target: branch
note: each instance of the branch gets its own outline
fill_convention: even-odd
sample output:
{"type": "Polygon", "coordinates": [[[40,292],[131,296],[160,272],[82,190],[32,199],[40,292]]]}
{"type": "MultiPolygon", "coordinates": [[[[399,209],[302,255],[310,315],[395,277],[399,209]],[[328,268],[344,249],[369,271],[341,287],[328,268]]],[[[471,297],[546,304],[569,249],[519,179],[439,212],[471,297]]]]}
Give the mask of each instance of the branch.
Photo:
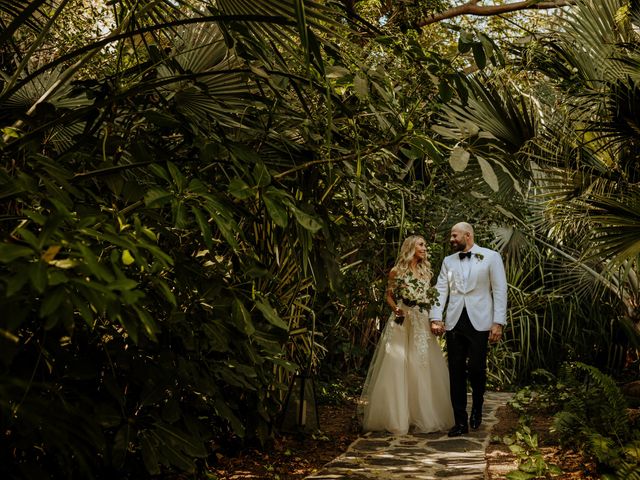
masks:
{"type": "Polygon", "coordinates": [[[417,25],[421,27],[438,22],[442,20],[464,15],[491,16],[523,10],[548,9],[558,8],[577,4],[575,0],[552,0],[548,1],[526,0],[499,5],[490,5],[486,6],[478,5],[479,0],[470,0],[466,3],[435,14],[425,19],[418,22],[417,25]]]}
{"type": "Polygon", "coordinates": [[[321,164],[327,164],[345,162],[369,155],[376,152],[383,150],[398,143],[401,139],[396,139],[389,142],[372,147],[362,152],[352,154],[337,158],[327,159],[326,158],[309,161],[291,168],[283,172],[273,175],[273,179],[279,180],[295,172],[306,169],[314,165],[321,164]]]}

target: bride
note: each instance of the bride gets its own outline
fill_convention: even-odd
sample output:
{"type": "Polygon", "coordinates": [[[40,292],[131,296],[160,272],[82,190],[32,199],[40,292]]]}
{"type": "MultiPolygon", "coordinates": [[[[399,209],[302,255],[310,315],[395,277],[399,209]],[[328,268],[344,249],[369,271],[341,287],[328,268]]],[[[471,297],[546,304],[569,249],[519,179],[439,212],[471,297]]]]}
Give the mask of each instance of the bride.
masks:
{"type": "Polygon", "coordinates": [[[431,331],[428,315],[430,307],[437,297],[437,293],[430,285],[432,275],[425,240],[421,236],[413,235],[405,239],[394,267],[390,272],[386,300],[393,310],[376,347],[363,388],[360,401],[363,431],[385,431],[399,435],[406,434],[412,426],[415,432],[445,431],[455,424],[450,399],[448,369],[441,349],[436,337],[431,331]]]}

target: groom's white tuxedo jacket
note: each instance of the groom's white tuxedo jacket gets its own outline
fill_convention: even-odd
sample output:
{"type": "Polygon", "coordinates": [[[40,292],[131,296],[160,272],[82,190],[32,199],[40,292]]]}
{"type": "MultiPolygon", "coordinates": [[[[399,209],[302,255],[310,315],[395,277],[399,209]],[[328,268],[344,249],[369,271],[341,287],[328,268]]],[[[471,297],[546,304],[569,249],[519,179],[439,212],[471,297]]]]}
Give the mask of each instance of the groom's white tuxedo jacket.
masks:
{"type": "Polygon", "coordinates": [[[507,282],[503,263],[500,254],[493,250],[480,247],[474,244],[471,250],[472,256],[463,260],[459,258],[458,252],[445,257],[435,286],[438,291],[440,304],[432,307],[430,314],[431,320],[442,320],[444,310],[446,305],[446,329],[450,330],[454,328],[458,321],[465,306],[472,325],[478,331],[489,331],[493,323],[506,325],[507,295],[507,282]],[[462,264],[468,262],[467,266],[462,264]]]}

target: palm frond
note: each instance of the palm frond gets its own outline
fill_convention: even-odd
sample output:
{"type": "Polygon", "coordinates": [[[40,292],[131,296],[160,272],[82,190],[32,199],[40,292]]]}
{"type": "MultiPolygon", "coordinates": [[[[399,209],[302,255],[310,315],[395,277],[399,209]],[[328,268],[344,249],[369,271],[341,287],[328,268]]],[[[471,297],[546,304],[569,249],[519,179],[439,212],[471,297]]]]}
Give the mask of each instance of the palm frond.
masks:
{"type": "Polygon", "coordinates": [[[597,117],[597,121],[590,121],[589,130],[597,133],[614,145],[623,143],[627,145],[637,143],[637,139],[640,134],[640,83],[628,77],[609,84],[606,95],[603,95],[603,113],[597,117]]]}
{"type": "MultiPolygon", "coordinates": [[[[25,111],[31,106],[40,98],[54,85],[59,81],[62,70],[60,67],[46,72],[38,76],[33,78],[28,82],[22,85],[20,89],[15,92],[2,103],[4,109],[21,111],[25,111]]],[[[48,98],[47,102],[53,105],[57,108],[74,108],[86,105],[90,103],[85,94],[76,94],[73,85],[67,84],[56,91],[55,94],[48,98]]]]}
{"type": "Polygon", "coordinates": [[[445,122],[456,129],[460,134],[464,133],[463,127],[471,128],[470,133],[480,134],[478,125],[482,125],[484,131],[501,141],[505,150],[513,153],[536,134],[536,110],[527,102],[526,98],[505,84],[500,85],[501,89],[491,85],[485,78],[475,77],[468,80],[469,94],[468,102],[456,101],[445,108],[445,122]]]}
{"type": "Polygon", "coordinates": [[[247,69],[227,46],[220,29],[216,24],[194,24],[179,29],[181,42],[174,49],[175,53],[158,66],[158,80],[162,85],[158,90],[168,99],[175,103],[177,110],[196,118],[211,118],[220,124],[236,127],[241,126],[237,114],[245,107],[249,96],[255,88],[251,87],[248,80],[247,69]]]}
{"type": "Polygon", "coordinates": [[[572,51],[576,66],[583,72],[587,73],[587,77],[594,81],[615,79],[624,77],[626,73],[624,65],[614,60],[614,54],[618,45],[626,43],[633,37],[633,32],[629,25],[628,19],[622,20],[617,13],[628,3],[621,0],[580,0],[575,7],[569,10],[563,24],[565,32],[563,36],[568,49],[572,51]]]}
{"type": "MultiPolygon", "coordinates": [[[[467,102],[457,100],[444,107],[438,123],[432,130],[450,140],[457,142],[457,151],[465,150],[468,161],[473,159],[474,171],[489,184],[494,192],[500,192],[507,196],[511,196],[516,192],[520,192],[522,183],[526,181],[530,171],[526,163],[519,163],[517,152],[536,135],[537,125],[537,108],[526,98],[505,84],[501,84],[499,88],[490,84],[484,78],[476,77],[469,80],[469,96],[467,102]],[[504,158],[510,158],[507,163],[504,158]]],[[[464,171],[472,163],[457,166],[452,162],[454,169],[458,171],[464,171]]],[[[456,147],[451,156],[456,155],[456,147]]]]}
{"type": "Polygon", "coordinates": [[[615,197],[596,195],[587,198],[590,219],[595,225],[593,236],[594,243],[598,244],[600,254],[609,259],[616,265],[629,260],[637,262],[640,258],[640,194],[634,190],[615,197]]]}
{"type": "MultiPolygon", "coordinates": [[[[314,65],[320,72],[324,73],[324,64],[320,50],[320,44],[328,42],[328,38],[334,37],[343,26],[335,20],[335,12],[324,4],[315,0],[294,0],[287,2],[276,0],[241,1],[235,0],[219,0],[216,8],[224,15],[272,15],[286,20],[286,24],[275,26],[269,22],[242,22],[246,31],[244,38],[250,44],[257,40],[261,43],[266,40],[276,47],[284,50],[293,60],[300,60],[302,52],[305,65],[314,65]],[[316,35],[314,31],[321,32],[327,35],[316,35]]],[[[281,58],[281,66],[286,65],[291,59],[281,58]]]]}
{"type": "Polygon", "coordinates": [[[24,25],[32,29],[37,30],[41,25],[43,19],[46,18],[45,9],[55,3],[51,0],[37,0],[33,1],[19,0],[0,0],[0,12],[10,19],[9,23],[5,26],[4,20],[0,20],[1,29],[0,32],[0,46],[8,41],[19,28],[24,25]]]}

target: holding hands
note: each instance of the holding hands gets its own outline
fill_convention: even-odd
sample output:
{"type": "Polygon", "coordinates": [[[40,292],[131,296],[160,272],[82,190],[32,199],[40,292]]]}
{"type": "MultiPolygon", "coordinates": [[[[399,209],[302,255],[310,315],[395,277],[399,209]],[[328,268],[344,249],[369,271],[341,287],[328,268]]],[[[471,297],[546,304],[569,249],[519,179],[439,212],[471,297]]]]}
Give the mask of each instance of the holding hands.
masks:
{"type": "Polygon", "coordinates": [[[445,327],[444,322],[440,321],[431,321],[431,331],[434,335],[439,336],[443,335],[445,332],[445,327]]]}

